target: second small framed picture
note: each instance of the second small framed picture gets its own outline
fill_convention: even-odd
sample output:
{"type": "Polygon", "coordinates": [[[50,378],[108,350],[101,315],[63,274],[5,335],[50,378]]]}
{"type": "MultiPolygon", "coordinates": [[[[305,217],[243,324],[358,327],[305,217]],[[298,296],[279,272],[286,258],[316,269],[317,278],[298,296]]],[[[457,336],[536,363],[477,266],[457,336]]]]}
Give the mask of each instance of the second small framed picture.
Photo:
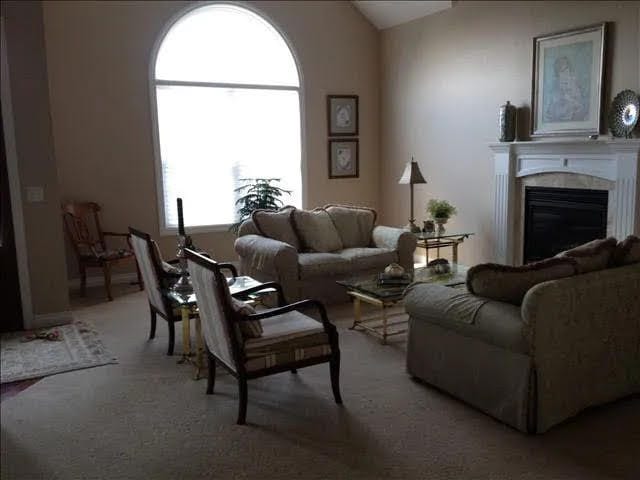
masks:
{"type": "Polygon", "coordinates": [[[328,136],[354,136],[358,135],[358,95],[327,95],[328,136]]]}
{"type": "Polygon", "coordinates": [[[358,139],[329,139],[328,144],[328,157],[329,179],[344,178],[358,178],[359,174],[359,170],[358,139]]]}

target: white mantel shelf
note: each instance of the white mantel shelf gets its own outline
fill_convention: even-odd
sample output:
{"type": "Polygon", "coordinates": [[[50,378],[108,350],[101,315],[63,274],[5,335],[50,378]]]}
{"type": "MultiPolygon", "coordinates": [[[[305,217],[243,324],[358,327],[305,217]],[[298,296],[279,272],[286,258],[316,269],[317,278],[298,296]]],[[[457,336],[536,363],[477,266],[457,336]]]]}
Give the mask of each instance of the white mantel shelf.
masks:
{"type": "Polygon", "coordinates": [[[518,244],[515,238],[516,226],[515,209],[517,180],[526,176],[548,173],[561,173],[587,175],[608,180],[614,185],[610,192],[615,210],[612,221],[607,233],[621,239],[630,234],[640,234],[640,139],[619,139],[605,138],[596,140],[584,139],[558,139],[522,142],[494,143],[489,145],[494,157],[495,175],[495,208],[494,212],[495,260],[500,263],[515,264],[517,256],[515,249],[518,244]]]}

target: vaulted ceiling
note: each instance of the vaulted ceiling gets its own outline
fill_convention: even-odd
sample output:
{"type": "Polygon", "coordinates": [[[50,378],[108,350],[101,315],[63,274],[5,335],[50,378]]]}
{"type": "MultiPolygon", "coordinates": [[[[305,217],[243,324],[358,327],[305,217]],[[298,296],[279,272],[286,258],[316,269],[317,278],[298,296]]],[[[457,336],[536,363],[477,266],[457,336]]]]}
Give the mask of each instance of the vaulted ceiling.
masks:
{"type": "Polygon", "coordinates": [[[453,2],[451,0],[445,1],[438,0],[424,1],[378,1],[356,0],[352,3],[380,30],[388,28],[444,10],[452,7],[453,2]]]}

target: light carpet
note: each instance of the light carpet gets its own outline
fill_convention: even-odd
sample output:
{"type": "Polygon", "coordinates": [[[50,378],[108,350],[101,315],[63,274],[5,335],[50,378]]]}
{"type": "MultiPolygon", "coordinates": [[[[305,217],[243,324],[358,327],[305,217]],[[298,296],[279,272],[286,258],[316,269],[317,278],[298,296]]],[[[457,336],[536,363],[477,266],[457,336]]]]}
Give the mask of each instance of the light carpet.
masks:
{"type": "Polygon", "coordinates": [[[69,371],[93,367],[117,362],[116,358],[105,348],[93,326],[85,322],[76,322],[69,324],[47,329],[43,331],[57,335],[57,340],[53,340],[38,338],[28,339],[27,332],[16,332],[3,334],[0,340],[0,383],[5,383],[48,376],[69,371]]]}
{"type": "Polygon", "coordinates": [[[230,375],[218,375],[215,396],[204,395],[206,381],[193,381],[191,366],[176,364],[177,357],[166,357],[167,326],[159,319],[157,339],[148,342],[148,309],[144,293],[133,293],[109,302],[76,310],[77,317],[96,324],[106,345],[118,356],[120,364],[50,376],[2,403],[1,474],[3,479],[323,479],[576,479],[640,479],[640,399],[631,398],[589,411],[539,436],[527,436],[433,388],[411,380],[404,371],[405,346],[399,338],[386,347],[364,333],[347,330],[351,310],[346,306],[329,310],[339,328],[342,357],[341,383],[344,407],[337,406],[332,399],[328,365],[304,368],[296,375],[285,373],[249,382],[248,425],[235,426],[238,395],[235,381],[230,375]]]}

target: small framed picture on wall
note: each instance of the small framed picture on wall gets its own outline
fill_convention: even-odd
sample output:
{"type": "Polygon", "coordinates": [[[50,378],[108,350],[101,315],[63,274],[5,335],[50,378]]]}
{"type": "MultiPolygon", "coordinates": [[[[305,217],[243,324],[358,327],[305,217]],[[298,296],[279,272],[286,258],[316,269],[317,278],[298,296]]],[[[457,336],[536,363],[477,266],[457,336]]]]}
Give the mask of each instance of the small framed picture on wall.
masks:
{"type": "Polygon", "coordinates": [[[346,178],[359,178],[359,168],[358,139],[329,139],[328,144],[328,157],[329,179],[346,178]]]}
{"type": "Polygon", "coordinates": [[[327,95],[328,136],[354,136],[358,135],[358,95],[327,95]]]}

